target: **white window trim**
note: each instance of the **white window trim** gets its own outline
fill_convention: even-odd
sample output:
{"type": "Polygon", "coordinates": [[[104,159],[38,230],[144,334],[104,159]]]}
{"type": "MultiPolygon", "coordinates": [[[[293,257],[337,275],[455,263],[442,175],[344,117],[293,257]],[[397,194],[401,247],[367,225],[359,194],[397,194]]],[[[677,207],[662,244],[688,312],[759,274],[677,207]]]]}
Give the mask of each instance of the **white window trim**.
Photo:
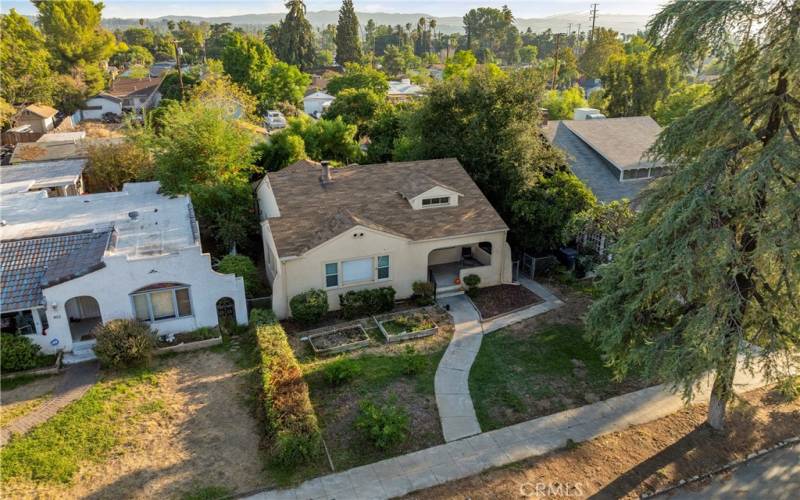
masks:
{"type": "Polygon", "coordinates": [[[323,290],[333,290],[353,287],[373,283],[380,283],[392,280],[392,254],[382,253],[374,255],[336,261],[327,261],[322,263],[323,290]],[[345,283],[343,273],[343,263],[348,262],[356,261],[372,259],[372,278],[364,280],[356,281],[345,283]],[[389,258],[389,270],[388,277],[384,278],[378,278],[378,258],[385,256],[389,258]],[[327,286],[327,275],[326,266],[329,264],[337,264],[337,286],[327,286]]]}
{"type": "Polygon", "coordinates": [[[134,318],[140,321],[145,321],[151,324],[177,320],[181,319],[194,317],[195,306],[193,302],[193,295],[189,286],[180,286],[178,287],[169,287],[150,290],[142,292],[131,293],[129,296],[134,318]],[[150,294],[154,292],[162,292],[165,291],[172,291],[172,300],[175,316],[161,319],[155,319],[150,294]],[[179,312],[176,291],[186,289],[189,296],[189,302],[192,314],[181,316],[179,312]],[[134,297],[142,295],[146,297],[149,320],[139,320],[136,316],[136,309],[134,297]]]}
{"type": "Polygon", "coordinates": [[[452,199],[453,195],[432,196],[420,199],[420,207],[423,209],[439,208],[444,207],[453,206],[452,199]],[[427,200],[432,200],[434,199],[439,200],[444,198],[447,198],[447,203],[433,203],[426,205],[423,203],[427,200]]]}

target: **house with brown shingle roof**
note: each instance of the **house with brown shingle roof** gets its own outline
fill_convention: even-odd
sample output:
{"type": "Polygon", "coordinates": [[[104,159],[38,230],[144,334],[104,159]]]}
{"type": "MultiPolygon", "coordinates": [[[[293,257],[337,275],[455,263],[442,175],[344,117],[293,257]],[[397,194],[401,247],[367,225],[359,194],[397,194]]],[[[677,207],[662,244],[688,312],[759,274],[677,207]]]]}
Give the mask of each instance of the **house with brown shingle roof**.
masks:
{"type": "Polygon", "coordinates": [[[55,118],[58,111],[54,108],[41,104],[30,104],[20,111],[19,115],[14,121],[14,126],[18,127],[26,125],[30,126],[32,132],[44,134],[51,130],[55,127],[55,118]]]}
{"type": "Polygon", "coordinates": [[[511,250],[506,241],[508,227],[457,160],[450,159],[349,166],[337,168],[307,160],[300,161],[278,172],[269,173],[257,186],[258,209],[261,222],[267,273],[273,291],[272,308],[280,318],[291,316],[289,301],[293,296],[313,288],[326,290],[331,310],[339,309],[339,295],[351,290],[392,286],[398,298],[411,297],[415,281],[433,281],[439,297],[462,292],[463,277],[472,273],[481,277],[481,287],[512,282],[511,250]]]}
{"type": "Polygon", "coordinates": [[[141,78],[120,77],[114,80],[110,88],[88,99],[81,110],[83,120],[101,120],[105,114],[110,113],[120,116],[126,112],[140,113],[157,106],[161,98],[161,94],[159,90],[163,77],[147,77],[141,78]]]}

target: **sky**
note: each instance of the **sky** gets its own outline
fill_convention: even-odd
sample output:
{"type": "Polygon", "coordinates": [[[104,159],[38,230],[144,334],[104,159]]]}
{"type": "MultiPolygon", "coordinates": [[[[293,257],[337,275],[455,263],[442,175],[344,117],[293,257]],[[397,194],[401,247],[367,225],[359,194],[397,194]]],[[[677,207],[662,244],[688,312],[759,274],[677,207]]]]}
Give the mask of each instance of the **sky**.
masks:
{"type": "MultiPolygon", "coordinates": [[[[591,0],[581,1],[565,0],[354,0],[355,9],[360,12],[417,13],[440,17],[449,16],[461,16],[472,7],[498,7],[507,4],[517,18],[537,18],[566,13],[589,11],[591,0]]],[[[141,17],[152,18],[167,15],[187,15],[207,17],[273,12],[285,12],[284,1],[268,0],[102,0],[105,6],[103,17],[137,18],[141,17]]],[[[628,14],[653,15],[666,0],[596,0],[598,4],[598,14],[628,14]]],[[[14,7],[19,13],[32,15],[37,12],[28,0],[2,0],[2,13],[14,7]]],[[[341,0],[306,0],[306,6],[309,11],[338,10],[341,0]]]]}

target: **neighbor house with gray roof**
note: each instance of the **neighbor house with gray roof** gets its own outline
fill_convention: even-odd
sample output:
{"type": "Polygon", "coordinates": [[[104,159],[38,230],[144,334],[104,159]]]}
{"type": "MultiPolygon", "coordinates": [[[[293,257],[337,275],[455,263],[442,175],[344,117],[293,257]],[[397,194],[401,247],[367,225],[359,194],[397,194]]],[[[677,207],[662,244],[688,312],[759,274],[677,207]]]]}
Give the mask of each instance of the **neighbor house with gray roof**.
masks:
{"type": "Polygon", "coordinates": [[[664,166],[647,159],[647,151],[655,142],[662,129],[649,115],[637,117],[607,118],[584,120],[561,120],[549,121],[542,129],[549,142],[564,151],[571,169],[576,176],[583,181],[600,201],[607,202],[624,199],[636,200],[641,192],[651,181],[664,173],[664,166]]]}
{"type": "Polygon", "coordinates": [[[48,197],[71,196],[76,196],[83,193],[83,181],[82,176],[87,164],[87,159],[74,159],[43,162],[27,162],[16,165],[0,167],[0,196],[37,191],[45,191],[48,197]]]}
{"type": "Polygon", "coordinates": [[[148,323],[163,336],[217,325],[223,317],[242,324],[248,321],[243,279],[230,274],[221,274],[212,269],[210,255],[202,251],[198,227],[190,199],[186,196],[167,197],[159,194],[159,182],[125,184],[122,191],[79,196],[49,197],[44,191],[8,193],[0,197],[0,250],[2,329],[4,333],[25,335],[49,353],[62,350],[72,354],[64,358],[78,361],[92,357],[93,330],[98,324],[121,318],[132,318],[148,323]]]}
{"type": "Polygon", "coordinates": [[[258,209],[261,221],[267,276],[272,285],[272,306],[279,318],[291,315],[289,301],[293,296],[313,288],[326,290],[331,309],[339,309],[339,295],[351,290],[392,286],[400,299],[411,296],[413,282],[434,282],[439,295],[463,293],[462,282],[465,275],[474,274],[481,278],[481,287],[512,282],[511,250],[505,239],[509,228],[455,158],[423,161],[348,166],[337,168],[306,160],[300,161],[280,171],[268,174],[257,186],[258,209]]]}

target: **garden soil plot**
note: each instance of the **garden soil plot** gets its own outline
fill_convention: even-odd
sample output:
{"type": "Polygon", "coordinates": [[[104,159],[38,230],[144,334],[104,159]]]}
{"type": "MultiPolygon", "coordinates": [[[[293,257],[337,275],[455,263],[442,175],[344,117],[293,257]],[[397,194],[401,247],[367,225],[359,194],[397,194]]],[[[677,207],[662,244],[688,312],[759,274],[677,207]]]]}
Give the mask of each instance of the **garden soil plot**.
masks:
{"type": "Polygon", "coordinates": [[[413,494],[410,498],[431,499],[446,498],[471,499],[520,498],[539,483],[546,485],[581,484],[582,494],[576,498],[591,497],[601,499],[632,498],[678,483],[682,479],[708,472],[731,461],[744,458],[749,454],[768,447],[784,439],[795,436],[800,425],[800,400],[788,403],[767,389],[759,389],[746,394],[735,404],[724,432],[716,433],[704,425],[708,405],[701,404],[684,409],[672,415],[618,432],[608,434],[569,449],[564,449],[413,494]]]}
{"type": "MultiPolygon", "coordinates": [[[[379,342],[380,332],[372,332],[371,336],[376,334],[370,347],[331,358],[316,358],[296,342],[292,342],[309,386],[311,399],[323,431],[323,435],[335,467],[339,471],[444,443],[434,392],[434,375],[440,359],[453,334],[452,318],[443,311],[432,312],[432,318],[441,327],[436,335],[400,343],[384,344],[379,342]],[[390,402],[406,410],[409,415],[409,431],[407,441],[392,450],[381,451],[365,440],[355,428],[355,421],[359,412],[359,404],[364,399],[379,403],[390,402]],[[323,374],[324,366],[340,357],[351,359],[358,365],[359,375],[342,386],[330,387],[323,374]],[[405,374],[404,356],[409,356],[409,347],[413,347],[413,355],[426,358],[424,369],[414,374],[405,374]]],[[[293,483],[311,475],[330,472],[317,470],[310,473],[301,473],[291,479],[293,483]]]]}
{"type": "Polygon", "coordinates": [[[471,299],[480,312],[482,319],[486,319],[505,314],[530,306],[543,302],[543,300],[534,293],[523,286],[504,284],[479,289],[477,296],[471,299]]]}
{"type": "Polygon", "coordinates": [[[220,352],[198,351],[159,359],[154,367],[158,383],[147,387],[122,400],[121,415],[116,421],[116,430],[122,434],[120,443],[100,462],[87,456],[71,484],[37,484],[25,481],[4,479],[3,495],[8,498],[79,498],[177,498],[205,487],[223,487],[227,493],[242,492],[272,484],[262,468],[262,457],[259,445],[263,434],[258,422],[250,415],[246,401],[246,372],[237,368],[228,354],[220,352]]]}
{"type": "Polygon", "coordinates": [[[364,330],[359,326],[352,326],[334,330],[328,333],[317,335],[310,339],[317,351],[325,351],[334,350],[337,348],[346,348],[349,344],[353,344],[364,341],[368,341],[369,337],[364,330]]]}

